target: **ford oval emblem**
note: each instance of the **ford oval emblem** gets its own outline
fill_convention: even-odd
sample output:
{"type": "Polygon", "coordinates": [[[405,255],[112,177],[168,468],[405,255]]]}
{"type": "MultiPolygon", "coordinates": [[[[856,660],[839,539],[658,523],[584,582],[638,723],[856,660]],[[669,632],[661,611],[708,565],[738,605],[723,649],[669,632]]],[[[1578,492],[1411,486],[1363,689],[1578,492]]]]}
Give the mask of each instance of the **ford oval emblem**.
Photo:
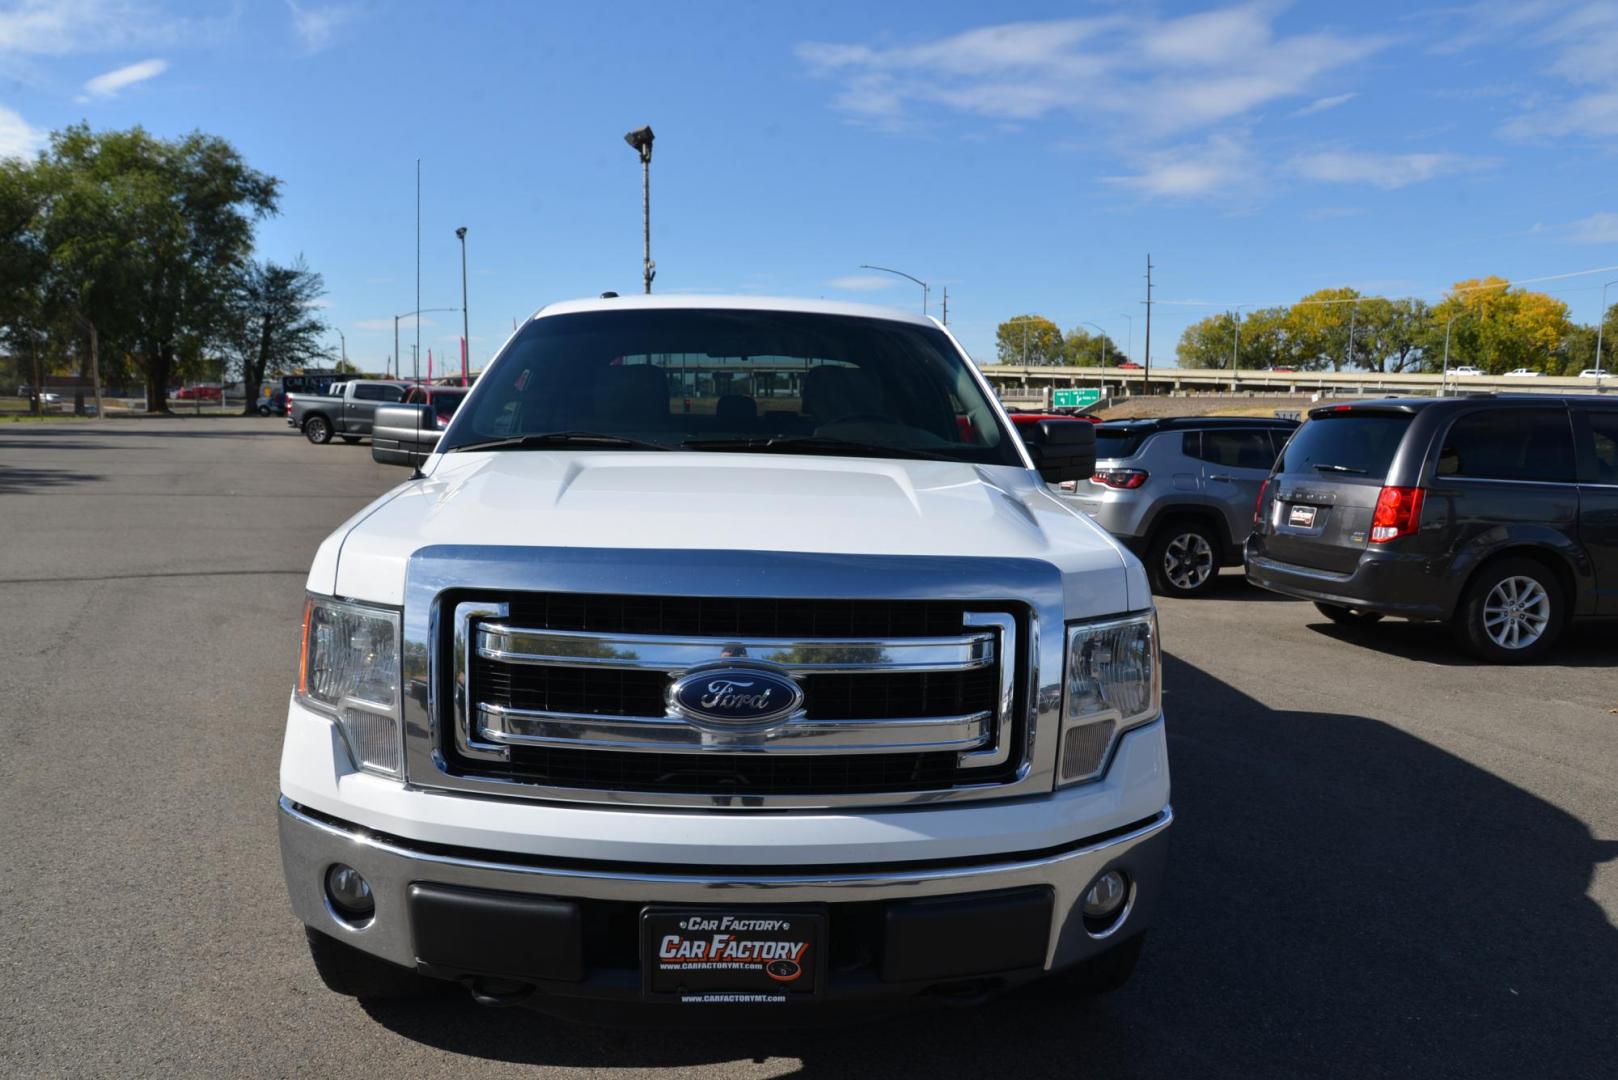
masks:
{"type": "Polygon", "coordinates": [[[785,670],[761,664],[721,661],[691,669],[683,673],[668,686],[667,697],[670,711],[701,727],[733,732],[764,729],[786,721],[803,708],[803,689],[785,670]]]}

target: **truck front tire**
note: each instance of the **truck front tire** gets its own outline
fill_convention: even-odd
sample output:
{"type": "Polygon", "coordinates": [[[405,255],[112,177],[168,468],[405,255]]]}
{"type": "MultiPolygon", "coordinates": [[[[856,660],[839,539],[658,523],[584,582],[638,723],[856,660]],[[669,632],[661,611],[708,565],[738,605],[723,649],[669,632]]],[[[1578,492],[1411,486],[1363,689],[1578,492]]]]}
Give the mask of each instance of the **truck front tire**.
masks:
{"type": "Polygon", "coordinates": [[[329,422],[325,417],[317,415],[308,418],[304,424],[304,433],[309,442],[318,445],[323,445],[329,443],[332,437],[332,430],[329,422]]]}
{"type": "Polygon", "coordinates": [[[380,999],[418,997],[435,992],[439,988],[435,983],[411,970],[370,955],[306,926],[305,932],[313,964],[323,984],[334,993],[362,999],[380,999]]]}

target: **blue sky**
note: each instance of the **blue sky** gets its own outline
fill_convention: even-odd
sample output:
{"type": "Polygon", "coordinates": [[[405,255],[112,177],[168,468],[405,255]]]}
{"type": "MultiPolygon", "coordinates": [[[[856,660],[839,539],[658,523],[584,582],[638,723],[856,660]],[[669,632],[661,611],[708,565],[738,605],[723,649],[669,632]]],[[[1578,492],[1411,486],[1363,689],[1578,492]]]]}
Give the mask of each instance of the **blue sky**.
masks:
{"type": "MultiPolygon", "coordinates": [[[[1453,280],[1495,272],[1519,281],[1618,264],[1618,3],[1343,4],[927,3],[289,3],[284,0],[199,5],[167,0],[0,0],[0,154],[26,152],[66,123],[222,134],[285,185],[280,215],[260,227],[260,253],[281,260],[301,254],[327,278],[329,319],[346,333],[350,358],[375,371],[392,348],[392,315],[415,307],[415,159],[422,159],[422,305],[459,307],[458,225],[468,226],[474,361],[495,350],[518,318],[551,300],[640,288],[639,166],[622,133],[653,124],[653,242],[658,291],[741,292],[835,297],[919,307],[918,287],[858,268],[864,262],[901,268],[950,291],[950,323],[979,360],[992,360],[995,323],[1034,310],[1070,327],[1088,320],[1143,353],[1142,276],[1148,250],[1157,269],[1153,357],[1164,360],[1186,324],[1229,304],[1286,302],[1322,286],[1351,285],[1372,294],[1437,296],[1453,280]]],[[[1583,322],[1596,319],[1604,273],[1545,282],[1583,322]]],[[[454,353],[460,315],[441,313],[422,325],[422,349],[454,353]]]]}

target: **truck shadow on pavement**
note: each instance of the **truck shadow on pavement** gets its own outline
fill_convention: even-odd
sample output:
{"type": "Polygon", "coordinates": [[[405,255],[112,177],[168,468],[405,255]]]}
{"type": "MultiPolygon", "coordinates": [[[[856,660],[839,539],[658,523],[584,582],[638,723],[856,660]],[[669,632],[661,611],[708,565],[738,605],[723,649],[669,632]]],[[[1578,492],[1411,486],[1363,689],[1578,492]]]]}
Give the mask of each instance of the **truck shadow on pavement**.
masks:
{"type": "Polygon", "coordinates": [[[38,494],[47,489],[67,485],[91,483],[102,478],[98,475],[64,469],[20,468],[0,465],[0,494],[38,494]]]}
{"type": "Polygon", "coordinates": [[[1618,931],[1588,894],[1595,866],[1618,855],[1618,841],[1594,838],[1583,822],[1521,788],[1389,725],[1367,717],[1270,709],[1202,670],[1170,657],[1165,666],[1176,811],[1168,890],[1135,980],[1122,992],[1074,1007],[1009,997],[974,1010],[938,1010],[857,1027],[806,1032],[610,1031],[572,1025],[529,1013],[480,1009],[458,995],[426,1002],[366,1006],[374,1019],[405,1037],[462,1055],[570,1069],[724,1067],[723,1075],[987,1077],[1382,1076],[1610,1076],[1618,1056],[1618,931]]]}

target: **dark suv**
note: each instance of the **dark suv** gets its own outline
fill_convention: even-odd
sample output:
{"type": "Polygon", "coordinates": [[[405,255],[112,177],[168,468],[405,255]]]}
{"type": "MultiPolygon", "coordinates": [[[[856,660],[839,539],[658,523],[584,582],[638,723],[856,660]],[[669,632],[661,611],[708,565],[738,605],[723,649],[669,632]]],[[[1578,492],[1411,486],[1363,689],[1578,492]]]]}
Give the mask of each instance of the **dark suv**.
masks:
{"type": "Polygon", "coordinates": [[[1525,396],[1393,399],[1316,408],[1287,445],[1259,496],[1245,558],[1249,581],[1273,591],[1313,600],[1322,613],[1339,622],[1371,622],[1386,615],[1450,622],[1460,642],[1484,660],[1515,663],[1544,656],[1572,616],[1618,616],[1618,398],[1525,396]]]}

